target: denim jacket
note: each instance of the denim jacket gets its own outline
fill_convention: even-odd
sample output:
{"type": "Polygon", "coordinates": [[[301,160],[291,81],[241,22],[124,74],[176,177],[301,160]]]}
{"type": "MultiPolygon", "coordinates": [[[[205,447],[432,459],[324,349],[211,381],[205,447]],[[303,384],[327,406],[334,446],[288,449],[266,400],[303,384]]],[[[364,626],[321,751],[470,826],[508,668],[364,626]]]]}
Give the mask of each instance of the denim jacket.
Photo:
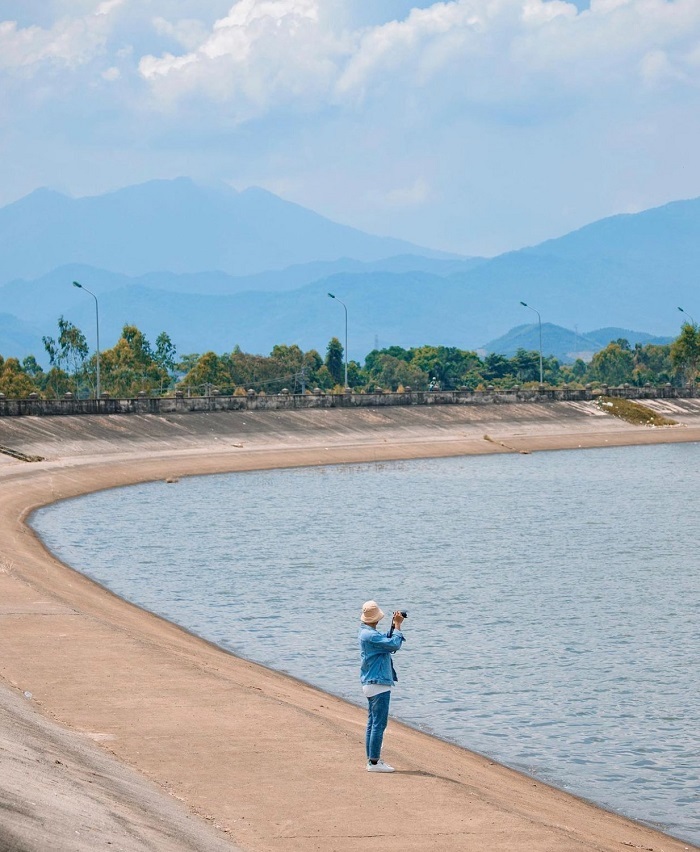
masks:
{"type": "Polygon", "coordinates": [[[400,648],[405,639],[400,630],[395,629],[391,637],[370,626],[362,624],[359,629],[358,635],[360,647],[361,661],[360,679],[362,684],[371,684],[392,685],[395,679],[390,655],[400,648]]]}

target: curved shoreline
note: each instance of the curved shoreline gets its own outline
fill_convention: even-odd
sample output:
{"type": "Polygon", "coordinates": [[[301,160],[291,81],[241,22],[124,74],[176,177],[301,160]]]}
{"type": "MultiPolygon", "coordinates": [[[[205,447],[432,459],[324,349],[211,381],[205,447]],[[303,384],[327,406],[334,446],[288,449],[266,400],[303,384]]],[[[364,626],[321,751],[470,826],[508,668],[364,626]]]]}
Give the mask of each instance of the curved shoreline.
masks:
{"type": "Polygon", "coordinates": [[[462,421],[448,435],[390,435],[357,443],[352,435],[324,430],[322,445],[299,433],[271,444],[212,451],[212,433],[202,445],[153,443],[96,457],[91,446],[36,464],[9,462],[0,466],[0,639],[8,644],[0,662],[3,681],[31,694],[44,715],[102,742],[121,762],[135,768],[219,827],[244,848],[258,850],[357,849],[366,837],[391,836],[405,849],[548,850],[650,848],[667,852],[691,848],[691,844],[658,833],[465,750],[392,721],[387,756],[403,772],[380,780],[364,772],[362,757],[363,710],[298,681],[243,660],[119,598],[56,560],[25,525],[26,516],[41,505],[92,491],[156,479],[230,471],[492,452],[700,440],[700,425],[689,423],[683,434],[619,427],[598,431],[583,428],[556,433],[537,427],[528,435],[493,431],[493,441],[453,433],[466,427],[462,421]]]}

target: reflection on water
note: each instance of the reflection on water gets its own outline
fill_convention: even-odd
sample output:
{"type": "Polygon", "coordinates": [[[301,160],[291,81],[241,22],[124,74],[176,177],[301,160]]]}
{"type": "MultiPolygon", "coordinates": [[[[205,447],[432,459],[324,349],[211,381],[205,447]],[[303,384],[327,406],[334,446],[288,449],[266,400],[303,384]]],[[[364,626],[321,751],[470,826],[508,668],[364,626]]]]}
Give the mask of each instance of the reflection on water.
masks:
{"type": "Polygon", "coordinates": [[[698,544],[700,445],[668,446],[454,459],[221,475],[119,489],[57,504],[35,514],[32,524],[60,557],[123,596],[243,656],[287,672],[360,704],[355,623],[363,600],[375,597],[385,610],[408,608],[407,642],[396,661],[400,679],[391,712],[410,723],[607,806],[695,842],[700,842],[700,694],[698,668],[700,644],[698,544]]]}

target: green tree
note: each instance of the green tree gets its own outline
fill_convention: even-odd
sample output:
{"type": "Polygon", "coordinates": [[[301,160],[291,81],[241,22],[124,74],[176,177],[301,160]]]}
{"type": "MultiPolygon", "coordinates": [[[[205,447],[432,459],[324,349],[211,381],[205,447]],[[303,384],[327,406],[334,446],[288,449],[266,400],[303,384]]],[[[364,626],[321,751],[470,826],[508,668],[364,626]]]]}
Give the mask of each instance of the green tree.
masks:
{"type": "Polygon", "coordinates": [[[202,354],[181,382],[180,385],[186,388],[191,388],[202,394],[206,393],[208,389],[215,387],[220,390],[229,389],[231,381],[231,374],[226,358],[221,358],[212,351],[202,354]]]}
{"type": "MultiPolygon", "coordinates": [[[[323,364],[323,360],[318,352],[314,349],[304,353],[303,366],[307,388],[312,388],[318,386],[317,375],[323,364]]],[[[354,387],[357,383],[350,367],[353,362],[349,363],[349,383],[354,387]]]]}
{"type": "Polygon", "coordinates": [[[89,353],[89,349],[84,334],[72,323],[60,316],[58,321],[59,333],[57,341],[48,335],[42,338],[46,350],[49,356],[51,365],[66,369],[74,375],[82,366],[89,353]]]}
{"type": "Polygon", "coordinates": [[[187,374],[197,362],[201,356],[199,353],[189,353],[181,356],[177,363],[175,364],[175,368],[178,372],[187,374]]]}
{"type": "Polygon", "coordinates": [[[511,367],[510,372],[516,377],[519,382],[538,382],[540,373],[539,367],[540,361],[539,351],[527,351],[523,348],[519,348],[510,360],[511,367]]]}
{"type": "Polygon", "coordinates": [[[471,371],[481,366],[481,362],[475,352],[461,350],[456,347],[434,346],[424,346],[410,350],[411,358],[411,364],[420,369],[431,377],[436,378],[443,389],[451,389],[463,384],[465,376],[471,371]]]}
{"type": "Polygon", "coordinates": [[[462,385],[467,388],[474,390],[485,383],[485,378],[482,371],[478,370],[469,370],[462,378],[462,385]]]}
{"type": "Polygon", "coordinates": [[[326,354],[325,364],[334,381],[335,384],[344,384],[344,349],[337,337],[332,337],[328,344],[326,354]]]}
{"type": "Polygon", "coordinates": [[[170,374],[174,373],[176,366],[176,348],[168,334],[163,330],[156,339],[156,350],[154,360],[170,374]]]}
{"type": "Polygon", "coordinates": [[[295,391],[301,391],[302,378],[305,384],[309,383],[310,377],[307,372],[304,354],[299,346],[295,344],[290,346],[286,345],[276,345],[271,352],[270,359],[275,372],[279,378],[281,384],[295,391]]]}
{"type": "Polygon", "coordinates": [[[27,355],[22,362],[22,370],[34,379],[38,379],[43,376],[44,372],[42,367],[36,360],[35,355],[27,355]]]}
{"type": "Polygon", "coordinates": [[[318,386],[321,390],[328,391],[336,384],[327,366],[324,363],[318,370],[316,374],[316,379],[315,386],[318,386]]]}
{"type": "Polygon", "coordinates": [[[503,378],[511,374],[512,366],[510,361],[504,356],[497,353],[489,353],[485,358],[483,364],[483,375],[484,379],[491,381],[503,378]]]}
{"type": "Polygon", "coordinates": [[[629,348],[623,348],[619,342],[612,342],[606,347],[595,354],[591,362],[589,373],[593,379],[612,386],[620,385],[624,383],[631,383],[633,379],[634,357],[629,348]]]}
{"type": "Polygon", "coordinates": [[[314,349],[304,354],[299,346],[279,344],[274,347],[269,356],[253,355],[242,351],[238,345],[225,360],[230,371],[230,385],[275,393],[285,388],[301,391],[302,382],[308,387],[316,382],[316,372],[322,365],[321,357],[314,349]]]}
{"type": "Polygon", "coordinates": [[[587,373],[588,369],[587,365],[581,358],[577,358],[571,367],[571,371],[573,378],[577,381],[583,381],[587,373]]]}
{"type": "MultiPolygon", "coordinates": [[[[367,380],[367,376],[357,361],[351,360],[348,363],[348,385],[352,388],[359,388],[363,387],[367,380]]],[[[314,384],[319,384],[315,380],[314,384]]]]}
{"type": "Polygon", "coordinates": [[[46,351],[49,357],[50,365],[54,369],[50,371],[51,379],[47,381],[47,389],[55,394],[64,393],[68,390],[78,393],[81,382],[89,379],[86,368],[89,349],[85,336],[80,329],[60,315],[58,322],[59,335],[57,340],[49,336],[44,336],[42,340],[46,351]]]}
{"type": "Polygon", "coordinates": [[[553,356],[545,356],[543,359],[543,377],[545,383],[556,386],[564,380],[561,371],[561,365],[557,358],[553,356]]]}
{"type": "Polygon", "coordinates": [[[428,387],[429,375],[413,364],[396,357],[387,354],[383,354],[374,360],[373,368],[370,372],[370,377],[375,385],[395,391],[399,385],[409,386],[413,389],[424,389],[428,387]]]}
{"type": "Polygon", "coordinates": [[[671,358],[671,345],[642,344],[636,344],[634,350],[634,359],[635,363],[634,374],[634,382],[638,385],[642,385],[648,382],[654,384],[667,382],[671,380],[674,368],[671,358]]]}
{"type": "Polygon", "coordinates": [[[50,397],[59,398],[68,392],[75,393],[77,392],[76,382],[63,370],[57,367],[52,367],[45,375],[42,383],[45,396],[50,397]]]}
{"type": "Polygon", "coordinates": [[[694,386],[700,364],[700,327],[690,323],[685,323],[682,327],[680,336],[671,344],[671,360],[674,366],[683,376],[688,385],[694,386]]]}
{"type": "Polygon", "coordinates": [[[114,347],[101,353],[101,384],[105,390],[118,397],[134,397],[141,390],[149,393],[160,392],[169,385],[170,379],[167,369],[159,363],[146,337],[135,325],[124,325],[120,338],[114,347]]]}
{"type": "Polygon", "coordinates": [[[14,358],[9,358],[5,359],[0,355],[0,393],[3,393],[6,397],[15,399],[26,398],[31,392],[38,392],[38,389],[32,379],[22,368],[18,359],[14,358]]]}
{"type": "Polygon", "coordinates": [[[383,355],[388,355],[410,363],[412,356],[412,350],[407,350],[399,346],[392,346],[379,350],[372,350],[365,358],[365,369],[369,375],[376,371],[375,367],[377,360],[383,355]]]}
{"type": "Polygon", "coordinates": [[[231,385],[246,388],[259,389],[258,381],[264,379],[263,360],[260,356],[252,356],[242,351],[240,346],[236,345],[229,357],[227,362],[231,385]]]}

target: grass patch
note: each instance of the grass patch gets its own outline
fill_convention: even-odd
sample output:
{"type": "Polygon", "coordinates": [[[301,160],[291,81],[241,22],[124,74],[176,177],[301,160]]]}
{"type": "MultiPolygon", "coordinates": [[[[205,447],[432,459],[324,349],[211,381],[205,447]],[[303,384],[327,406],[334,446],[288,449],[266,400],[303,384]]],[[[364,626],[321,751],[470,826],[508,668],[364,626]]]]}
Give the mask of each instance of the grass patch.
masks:
{"type": "Polygon", "coordinates": [[[658,427],[679,425],[677,421],[662,416],[648,407],[643,405],[638,402],[626,399],[605,396],[598,399],[598,405],[603,411],[634,425],[658,427]]]}

